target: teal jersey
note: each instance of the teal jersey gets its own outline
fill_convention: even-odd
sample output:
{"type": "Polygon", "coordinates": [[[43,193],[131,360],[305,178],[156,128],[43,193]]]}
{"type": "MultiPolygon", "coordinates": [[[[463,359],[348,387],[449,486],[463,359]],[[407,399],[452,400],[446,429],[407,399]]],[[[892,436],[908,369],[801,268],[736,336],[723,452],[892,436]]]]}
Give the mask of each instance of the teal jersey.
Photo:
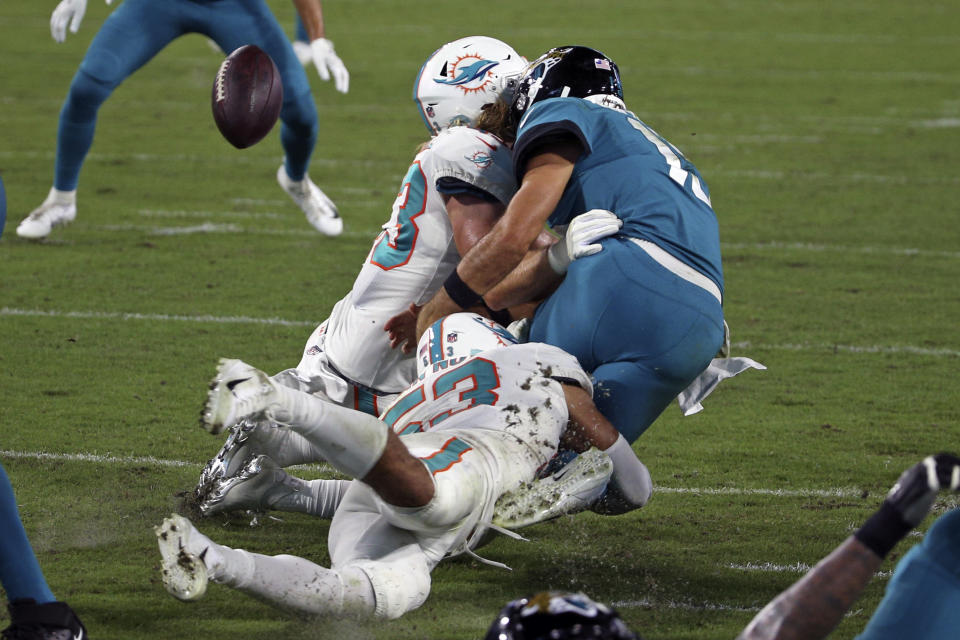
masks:
{"type": "Polygon", "coordinates": [[[711,279],[723,290],[723,278],[717,219],[711,205],[708,187],[696,168],[678,150],[630,112],[598,105],[580,98],[554,98],[533,104],[521,121],[514,150],[514,167],[520,184],[527,159],[546,142],[575,138],[583,149],[561,200],[548,221],[551,226],[566,225],[576,216],[592,209],[604,209],[614,212],[623,222],[621,235],[649,240],[711,279]]]}

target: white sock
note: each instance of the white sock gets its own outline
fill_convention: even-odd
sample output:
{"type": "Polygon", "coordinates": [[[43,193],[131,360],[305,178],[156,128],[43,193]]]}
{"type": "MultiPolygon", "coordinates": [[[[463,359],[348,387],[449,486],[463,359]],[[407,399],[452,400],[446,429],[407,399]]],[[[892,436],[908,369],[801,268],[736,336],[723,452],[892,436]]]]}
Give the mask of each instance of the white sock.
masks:
{"type": "Polygon", "coordinates": [[[284,482],[286,486],[291,488],[290,492],[276,500],[270,507],[277,510],[302,513],[328,519],[332,518],[343,496],[350,484],[350,480],[328,480],[322,479],[307,481],[288,474],[284,482]]]}
{"type": "Polygon", "coordinates": [[[613,463],[614,467],[605,500],[609,503],[615,501],[625,503],[620,506],[625,511],[644,506],[649,499],[652,492],[652,480],[648,469],[637,457],[623,435],[619,435],[618,440],[605,451],[613,463]]]}
{"type": "Polygon", "coordinates": [[[320,462],[325,460],[322,452],[315,445],[298,433],[290,429],[284,428],[278,428],[273,424],[261,423],[250,433],[250,449],[258,454],[265,454],[275,461],[280,467],[285,468],[293,465],[320,462]]]}
{"type": "Polygon", "coordinates": [[[340,615],[346,613],[372,615],[375,610],[375,598],[372,586],[364,573],[358,569],[348,567],[343,571],[328,569],[300,557],[289,555],[267,556],[259,554],[249,554],[255,567],[251,576],[241,584],[231,585],[241,591],[285,610],[313,616],[322,615],[340,615]]]}
{"type": "Polygon", "coordinates": [[[317,448],[325,459],[338,470],[354,478],[363,478],[380,458],[386,446],[388,429],[387,425],[371,415],[339,406],[297,390],[277,386],[276,391],[280,401],[280,408],[271,408],[270,417],[279,424],[287,425],[317,448]]]}
{"type": "Polygon", "coordinates": [[[45,202],[67,205],[76,203],[76,189],[68,191],[62,191],[52,187],[45,202]]]}

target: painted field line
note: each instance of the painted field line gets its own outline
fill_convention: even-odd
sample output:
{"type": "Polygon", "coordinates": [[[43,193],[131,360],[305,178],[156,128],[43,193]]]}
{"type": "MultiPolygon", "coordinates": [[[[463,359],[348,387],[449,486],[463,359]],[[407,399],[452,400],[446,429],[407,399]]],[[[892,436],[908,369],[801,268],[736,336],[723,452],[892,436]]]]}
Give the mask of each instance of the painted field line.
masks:
{"type": "MultiPolygon", "coordinates": [[[[106,464],[142,465],[164,467],[201,467],[205,462],[194,462],[156,458],[151,456],[115,456],[108,454],[82,453],[64,453],[0,450],[0,458],[47,460],[81,462],[106,464]]],[[[654,492],[680,494],[709,495],[751,495],[781,497],[860,497],[864,491],[855,488],[805,489],[786,490],[782,489],[748,488],[716,488],[670,487],[655,486],[654,492]]],[[[311,468],[334,471],[329,465],[307,465],[311,468]]]]}
{"type": "MultiPolygon", "coordinates": [[[[258,235],[282,236],[325,239],[323,235],[305,226],[301,229],[275,229],[260,227],[245,227],[230,223],[219,224],[215,223],[205,223],[197,225],[164,227],[156,226],[125,224],[111,225],[91,225],[85,228],[97,231],[124,232],[135,232],[161,236],[184,235],[202,233],[220,233],[237,234],[248,233],[258,235]]],[[[380,232],[380,228],[372,229],[345,230],[338,237],[366,239],[372,242],[380,232]]],[[[82,228],[83,224],[74,226],[74,228],[82,228]]]]}
{"type": "MultiPolygon", "coordinates": [[[[245,316],[221,316],[203,315],[195,316],[172,314],[154,314],[126,312],[60,311],[1,307],[0,317],[42,317],[78,319],[173,322],[193,322],[219,324],[256,324],[282,326],[304,326],[315,327],[319,321],[293,320],[278,318],[257,318],[245,316]]],[[[941,348],[927,348],[908,345],[850,345],[819,343],[778,344],[756,343],[748,341],[731,343],[733,347],[743,350],[750,349],[802,352],[806,351],[861,354],[901,354],[934,357],[960,357],[960,350],[941,348]]]]}
{"type": "Polygon", "coordinates": [[[713,611],[746,612],[758,612],[761,607],[757,606],[751,606],[747,607],[717,603],[705,602],[700,603],[668,600],[655,600],[648,598],[640,598],[642,599],[616,601],[609,603],[616,609],[644,608],[649,609],[669,609],[689,611],[713,611]]]}
{"type": "MultiPolygon", "coordinates": [[[[786,565],[768,562],[758,563],[749,562],[747,563],[728,563],[719,565],[720,567],[739,571],[750,572],[777,573],[786,573],[805,574],[814,566],[801,562],[786,565]]],[[[887,570],[875,573],[874,577],[887,578],[892,575],[892,571],[887,570]]]]}
{"type": "Polygon", "coordinates": [[[829,245],[812,243],[771,241],[760,243],[740,243],[722,242],[721,246],[723,250],[792,250],[797,251],[875,254],[883,256],[916,256],[929,257],[960,258],[960,251],[935,250],[901,247],[854,246],[836,245],[829,245]]]}
{"type": "Polygon", "coordinates": [[[213,316],[207,315],[193,316],[166,314],[153,314],[109,312],[51,311],[18,309],[14,308],[4,307],[0,309],[0,316],[49,317],[80,319],[117,319],[122,320],[171,321],[195,322],[221,324],[257,324],[287,326],[304,326],[315,327],[320,321],[304,321],[288,320],[277,318],[255,318],[243,316],[213,316]]]}
{"type": "Polygon", "coordinates": [[[836,353],[869,354],[900,354],[939,357],[960,357],[960,350],[941,348],[928,348],[905,345],[872,345],[860,346],[822,343],[818,344],[805,343],[797,344],[775,344],[753,343],[749,341],[731,343],[738,349],[763,349],[800,352],[811,351],[823,351],[836,353]]]}
{"type": "MultiPolygon", "coordinates": [[[[151,456],[123,456],[103,455],[91,453],[63,453],[18,451],[12,450],[0,450],[0,458],[46,461],[80,462],[97,464],[130,465],[149,466],[167,468],[193,468],[199,470],[205,465],[207,461],[193,462],[178,460],[162,459],[151,456]]],[[[308,469],[340,475],[334,468],[327,464],[292,465],[289,469],[308,469]]]]}

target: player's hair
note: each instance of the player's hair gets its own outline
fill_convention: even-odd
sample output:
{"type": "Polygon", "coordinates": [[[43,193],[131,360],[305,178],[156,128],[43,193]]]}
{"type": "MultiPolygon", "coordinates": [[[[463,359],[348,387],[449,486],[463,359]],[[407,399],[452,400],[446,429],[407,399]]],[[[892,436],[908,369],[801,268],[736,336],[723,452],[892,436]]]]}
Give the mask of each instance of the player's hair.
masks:
{"type": "Polygon", "coordinates": [[[477,121],[477,128],[493,134],[505,142],[512,143],[516,137],[516,127],[511,118],[510,105],[500,98],[494,102],[484,106],[483,110],[477,121]]]}

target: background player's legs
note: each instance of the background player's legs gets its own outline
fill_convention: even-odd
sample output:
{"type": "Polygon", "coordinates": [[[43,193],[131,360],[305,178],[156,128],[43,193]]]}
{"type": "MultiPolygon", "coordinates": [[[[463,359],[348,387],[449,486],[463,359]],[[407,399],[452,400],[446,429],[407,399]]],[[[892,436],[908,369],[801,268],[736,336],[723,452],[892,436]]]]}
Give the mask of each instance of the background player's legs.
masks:
{"type": "Polygon", "coordinates": [[[158,3],[147,0],[126,0],[109,16],[92,41],[73,79],[59,118],[54,179],[54,185],[44,202],[20,223],[17,234],[29,238],[46,237],[54,226],[72,221],[76,215],[76,192],[80,171],[93,142],[98,110],[114,89],[184,31],[175,8],[181,3],[158,3]]]}
{"type": "Polygon", "coordinates": [[[55,598],[47,584],[21,522],[13,489],[4,468],[0,464],[0,537],[4,541],[0,545],[0,581],[10,601],[30,598],[39,603],[53,602],[55,598]]]}
{"type": "Polygon", "coordinates": [[[324,234],[333,236],[342,232],[342,221],[333,202],[310,180],[307,171],[317,136],[317,113],[306,74],[285,33],[265,3],[259,6],[235,1],[204,5],[205,11],[218,17],[227,11],[224,6],[236,6],[235,10],[230,11],[229,25],[215,19],[207,23],[205,33],[219,44],[224,51],[232,51],[243,44],[255,44],[269,54],[280,72],[283,88],[283,102],[280,114],[281,124],[281,141],[284,151],[284,163],[277,175],[278,182],[303,211],[311,225],[324,234]]]}

